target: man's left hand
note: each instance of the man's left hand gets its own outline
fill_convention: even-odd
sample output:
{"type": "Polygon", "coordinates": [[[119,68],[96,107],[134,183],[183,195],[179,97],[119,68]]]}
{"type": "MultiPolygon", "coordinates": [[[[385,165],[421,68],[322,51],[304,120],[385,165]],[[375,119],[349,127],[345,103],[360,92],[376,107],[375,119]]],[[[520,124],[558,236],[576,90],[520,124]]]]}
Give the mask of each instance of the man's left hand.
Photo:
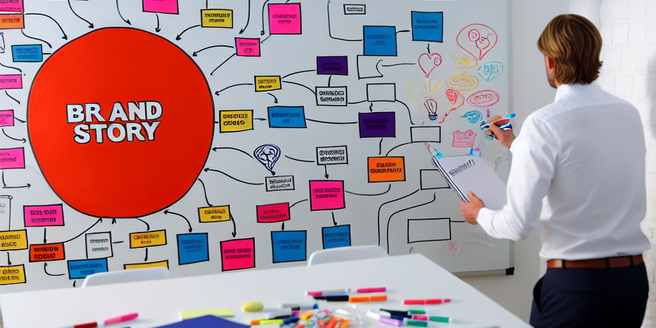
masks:
{"type": "Polygon", "coordinates": [[[477,223],[477,216],[481,208],[485,207],[485,203],[472,192],[471,191],[467,194],[470,202],[468,203],[464,201],[460,200],[460,207],[462,215],[466,220],[469,224],[476,225],[477,223]]]}

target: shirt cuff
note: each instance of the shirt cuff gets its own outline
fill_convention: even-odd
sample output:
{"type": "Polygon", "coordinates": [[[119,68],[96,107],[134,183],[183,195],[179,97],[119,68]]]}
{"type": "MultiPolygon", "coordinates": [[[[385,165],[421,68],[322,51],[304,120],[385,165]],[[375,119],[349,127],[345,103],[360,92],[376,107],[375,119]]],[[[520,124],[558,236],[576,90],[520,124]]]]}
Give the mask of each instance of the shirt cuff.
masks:
{"type": "Polygon", "coordinates": [[[484,207],[480,209],[478,214],[477,217],[477,221],[479,225],[483,228],[488,235],[491,235],[492,227],[492,218],[496,211],[489,209],[484,207]]]}

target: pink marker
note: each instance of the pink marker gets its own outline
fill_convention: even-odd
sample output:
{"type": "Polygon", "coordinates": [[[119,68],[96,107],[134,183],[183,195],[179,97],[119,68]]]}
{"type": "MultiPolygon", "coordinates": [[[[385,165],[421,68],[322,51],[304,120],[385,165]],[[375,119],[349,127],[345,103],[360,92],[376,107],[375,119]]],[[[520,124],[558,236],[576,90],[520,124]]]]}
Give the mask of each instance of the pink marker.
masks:
{"type": "Polygon", "coordinates": [[[386,292],[386,288],[384,287],[373,287],[369,288],[360,288],[356,290],[358,294],[359,293],[373,293],[382,292],[386,292]]]}
{"type": "Polygon", "coordinates": [[[426,302],[426,304],[437,304],[446,303],[451,301],[451,299],[447,298],[443,298],[445,299],[429,299],[425,300],[426,302]]]}
{"type": "Polygon", "coordinates": [[[107,325],[123,322],[135,319],[138,317],[138,313],[134,312],[136,313],[132,313],[112,318],[105,320],[104,324],[107,325]]]}
{"type": "Polygon", "coordinates": [[[426,304],[426,302],[425,300],[421,300],[417,299],[415,300],[404,300],[403,303],[405,305],[422,305],[426,304]]]}
{"type": "Polygon", "coordinates": [[[412,319],[416,320],[427,321],[429,320],[429,317],[427,315],[423,314],[413,314],[412,317],[412,319]]]}

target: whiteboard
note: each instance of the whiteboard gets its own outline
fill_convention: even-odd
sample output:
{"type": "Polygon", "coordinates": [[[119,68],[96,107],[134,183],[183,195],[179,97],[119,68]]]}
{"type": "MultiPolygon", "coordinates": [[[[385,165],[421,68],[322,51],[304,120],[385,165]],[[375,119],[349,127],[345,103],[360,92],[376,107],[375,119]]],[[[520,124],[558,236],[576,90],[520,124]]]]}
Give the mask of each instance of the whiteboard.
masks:
{"type": "Polygon", "coordinates": [[[392,255],[420,253],[458,275],[512,273],[511,242],[488,237],[482,229],[466,224],[459,211],[458,199],[432,164],[423,142],[430,142],[445,156],[480,154],[504,181],[508,175],[508,152],[498,142],[486,139],[480,128],[481,119],[510,113],[508,4],[505,0],[409,1],[376,0],[280,1],[147,0],[85,1],[32,0],[0,5],[0,99],[0,167],[3,185],[0,194],[0,292],[79,286],[88,273],[167,265],[176,277],[242,270],[304,265],[312,252],[333,247],[378,244],[392,255]]]}

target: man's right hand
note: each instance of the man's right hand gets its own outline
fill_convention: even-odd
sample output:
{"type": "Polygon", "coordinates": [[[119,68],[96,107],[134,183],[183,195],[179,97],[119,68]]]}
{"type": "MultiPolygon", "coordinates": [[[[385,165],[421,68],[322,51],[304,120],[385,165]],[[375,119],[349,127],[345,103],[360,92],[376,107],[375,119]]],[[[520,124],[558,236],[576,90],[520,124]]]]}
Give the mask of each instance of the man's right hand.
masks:
{"type": "Polygon", "coordinates": [[[515,138],[512,128],[511,130],[502,130],[496,125],[492,123],[502,118],[500,116],[496,116],[488,120],[490,124],[489,130],[494,133],[495,138],[499,140],[506,148],[510,148],[515,138]]]}

